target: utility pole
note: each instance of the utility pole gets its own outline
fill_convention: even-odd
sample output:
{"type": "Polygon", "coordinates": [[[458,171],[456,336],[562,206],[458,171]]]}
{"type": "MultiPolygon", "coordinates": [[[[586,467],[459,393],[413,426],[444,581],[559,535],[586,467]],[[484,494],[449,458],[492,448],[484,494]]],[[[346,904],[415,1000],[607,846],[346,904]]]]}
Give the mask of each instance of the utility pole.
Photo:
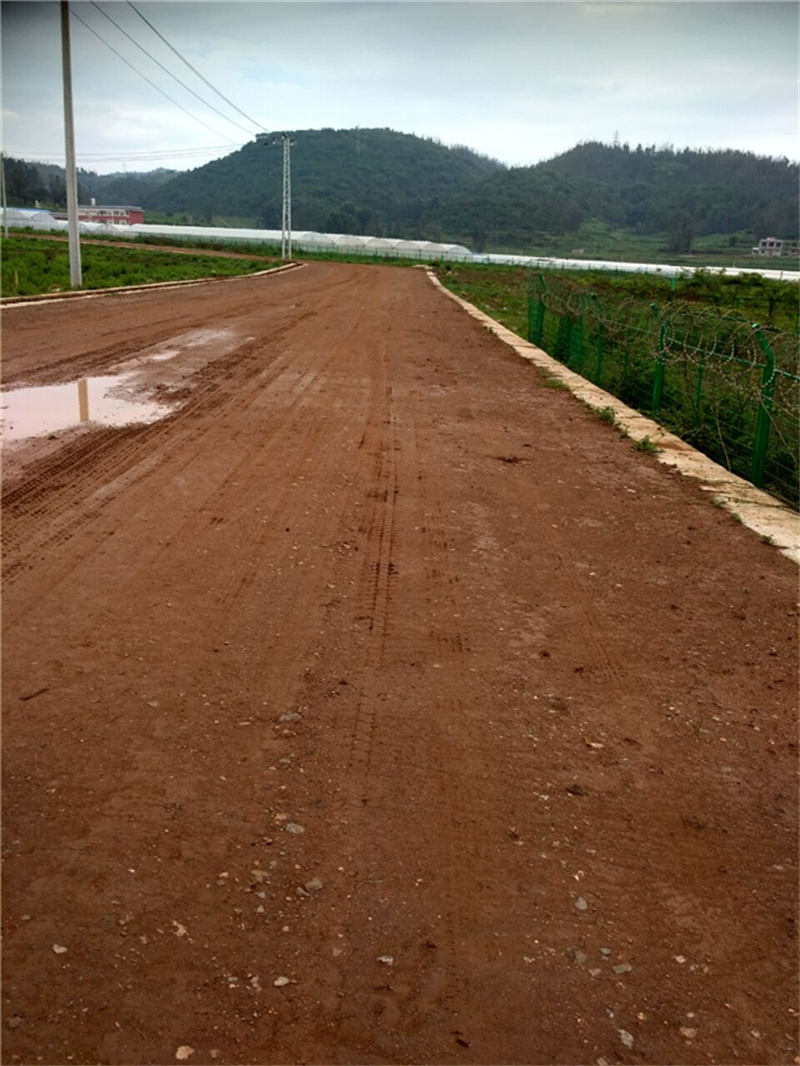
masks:
{"type": "Polygon", "coordinates": [[[72,287],[79,287],[82,283],[81,258],[78,221],[78,202],[74,136],[70,40],[69,9],[69,0],[61,0],[62,60],[65,132],[66,184],[70,264],[70,283],[72,287]]]}
{"type": "Polygon", "coordinates": [[[4,153],[0,152],[0,183],[2,187],[0,191],[2,196],[3,223],[4,235],[5,239],[8,239],[8,222],[7,199],[6,183],[5,164],[5,158],[4,153]]]}
{"type": "Polygon", "coordinates": [[[256,140],[266,146],[283,146],[283,184],[282,227],[281,254],[283,259],[291,259],[292,253],[291,193],[291,175],[290,148],[298,143],[290,139],[289,133],[283,133],[271,140],[267,140],[267,134],[256,135],[256,140]]]}

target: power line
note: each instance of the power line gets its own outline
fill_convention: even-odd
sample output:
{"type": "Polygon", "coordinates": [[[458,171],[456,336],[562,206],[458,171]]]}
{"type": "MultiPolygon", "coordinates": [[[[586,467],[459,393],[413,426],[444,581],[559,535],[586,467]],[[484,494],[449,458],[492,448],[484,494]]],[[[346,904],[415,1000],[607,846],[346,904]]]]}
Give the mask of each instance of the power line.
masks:
{"type": "MultiPolygon", "coordinates": [[[[188,164],[196,162],[211,161],[214,157],[210,157],[205,153],[198,153],[194,155],[182,155],[177,157],[167,156],[145,156],[133,157],[112,154],[108,155],[86,156],[76,153],[77,164],[83,170],[92,171],[98,164],[109,163],[131,164],[135,166],[151,163],[162,164],[164,169],[175,170],[181,169],[180,164],[188,164]]],[[[55,166],[64,167],[65,159],[62,154],[49,153],[37,156],[30,154],[26,156],[15,154],[7,158],[19,162],[25,162],[40,167],[55,166]]]]}
{"type": "Polygon", "coordinates": [[[223,145],[214,148],[178,149],[172,150],[168,149],[137,152],[122,152],[118,153],[110,152],[81,153],[81,158],[90,159],[98,158],[107,159],[128,159],[133,160],[143,158],[160,158],[185,157],[197,155],[204,155],[229,149],[229,145],[223,145]]]}
{"type": "Polygon", "coordinates": [[[194,120],[224,139],[230,144],[237,145],[232,140],[210,126],[176,101],[140,71],[116,49],[97,31],[86,22],[74,9],[70,7],[70,13],[103,43],[128,66],[174,105],[187,114],[194,120]]]}
{"type": "MultiPolygon", "coordinates": [[[[80,152],[81,158],[88,159],[94,158],[127,159],[132,159],[145,156],[150,157],[162,156],[167,157],[210,153],[229,149],[229,145],[220,145],[218,146],[200,146],[195,148],[173,149],[157,149],[127,152],[123,151],[115,153],[109,150],[98,152],[80,152]]],[[[25,150],[19,151],[5,152],[7,158],[11,158],[23,161],[28,158],[48,159],[60,153],[25,150]]]]}
{"type": "Polygon", "coordinates": [[[95,0],[91,0],[92,6],[109,21],[135,45],[141,51],[180,85],[204,104],[225,120],[251,136],[252,132],[227,116],[217,108],[204,99],[175,75],[146,49],[129,33],[101,8],[95,0]]]}
{"type": "Polygon", "coordinates": [[[127,0],[128,5],[173,52],[176,55],[213,91],[230,106],[255,126],[259,129],[264,129],[263,125],[255,120],[244,112],[223,94],[188,61],[134,5],[131,0],[127,0]]]}

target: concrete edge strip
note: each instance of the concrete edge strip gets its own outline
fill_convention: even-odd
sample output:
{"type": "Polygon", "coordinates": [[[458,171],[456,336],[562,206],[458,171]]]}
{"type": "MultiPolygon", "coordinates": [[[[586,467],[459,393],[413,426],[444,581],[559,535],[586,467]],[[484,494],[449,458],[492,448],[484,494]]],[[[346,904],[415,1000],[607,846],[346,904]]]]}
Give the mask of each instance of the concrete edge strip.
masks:
{"type": "Polygon", "coordinates": [[[131,286],[123,286],[83,291],[76,291],[16,297],[5,297],[0,300],[0,307],[5,308],[32,306],[36,304],[95,298],[110,295],[123,295],[131,293],[205,284],[212,282],[236,281],[255,278],[301,268],[305,263],[293,262],[261,271],[245,274],[150,283],[131,286]]]}
{"type": "Polygon", "coordinates": [[[711,494],[714,503],[730,513],[750,529],[771,541],[785,557],[800,565],[800,516],[769,494],[727,470],[660,425],[574,372],[533,344],[525,340],[467,301],[448,290],[429,267],[425,270],[432,283],[520,356],[559,380],[579,399],[591,408],[610,408],[614,413],[617,425],[624,429],[633,441],[641,441],[646,437],[659,449],[655,457],[663,464],[676,468],[681,474],[699,479],[702,490],[711,494]]]}

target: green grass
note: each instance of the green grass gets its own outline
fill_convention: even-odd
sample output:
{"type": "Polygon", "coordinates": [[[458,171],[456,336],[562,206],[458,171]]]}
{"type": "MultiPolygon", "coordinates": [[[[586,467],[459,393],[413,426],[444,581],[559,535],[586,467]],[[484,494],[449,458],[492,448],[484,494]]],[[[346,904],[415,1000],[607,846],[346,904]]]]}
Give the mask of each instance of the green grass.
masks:
{"type": "Polygon", "coordinates": [[[441,282],[455,294],[464,298],[520,336],[525,337],[527,333],[528,278],[530,273],[527,269],[494,266],[451,264],[438,264],[434,268],[441,282]]]}
{"type": "MultiPolygon", "coordinates": [[[[747,480],[753,475],[754,450],[767,345],[774,351],[777,372],[772,381],[771,420],[762,486],[793,506],[798,507],[798,409],[800,405],[800,364],[797,335],[798,283],[767,280],[758,275],[726,278],[703,271],[675,281],[655,275],[543,270],[489,265],[440,264],[436,269],[443,283],[521,336],[528,337],[528,290],[533,288],[531,334],[544,351],[632,407],[652,417],[717,462],[747,480]],[[661,365],[661,383],[656,389],[656,365],[661,365]],[[754,322],[762,323],[762,331],[753,330],[754,322]]],[[[653,442],[639,444],[639,450],[648,451],[653,442]]]]}
{"type": "MultiPolygon", "coordinates": [[[[235,276],[266,269],[279,261],[260,258],[244,259],[207,256],[178,255],[172,252],[148,251],[134,247],[124,248],[83,244],[81,250],[83,282],[82,289],[92,289],[170,281],[235,276]]],[[[62,241],[14,236],[4,241],[0,261],[0,291],[4,297],[35,295],[70,290],[68,245],[62,241]]]]}
{"type": "MultiPolygon", "coordinates": [[[[636,262],[659,263],[699,267],[706,266],[798,270],[797,260],[786,258],[766,259],[752,255],[751,248],[757,243],[754,232],[744,230],[695,238],[692,243],[692,251],[681,254],[667,251],[667,233],[640,234],[593,219],[583,223],[576,233],[558,235],[542,234],[538,240],[514,247],[493,243],[487,244],[486,251],[490,253],[606,260],[610,262],[636,262]]],[[[464,234],[459,240],[470,245],[470,239],[464,234]]]]}
{"type": "Polygon", "coordinates": [[[565,277],[596,295],[599,301],[629,297],[648,302],[666,303],[674,299],[708,307],[789,331],[796,331],[800,322],[800,287],[797,282],[766,280],[757,274],[730,277],[717,275],[702,270],[689,277],[673,279],[651,274],[613,273],[608,271],[560,270],[475,264],[436,264],[436,271],[441,281],[454,292],[473,303],[521,336],[527,336],[527,295],[530,276],[565,277]]]}
{"type": "Polygon", "coordinates": [[[616,425],[616,414],[612,407],[608,406],[601,408],[593,408],[593,410],[600,419],[610,425],[616,425]]]}
{"type": "Polygon", "coordinates": [[[543,372],[541,381],[541,385],[546,388],[565,390],[569,391],[569,388],[567,384],[555,375],[543,372]]]}
{"type": "Polygon", "coordinates": [[[646,436],[639,440],[633,445],[634,450],[652,455],[658,454],[660,450],[650,439],[649,435],[644,435],[646,436]]]}
{"type": "MultiPolygon", "coordinates": [[[[177,234],[173,237],[165,235],[138,234],[131,238],[121,238],[117,235],[93,234],[83,240],[82,247],[87,241],[117,244],[124,239],[132,248],[138,246],[190,249],[213,251],[233,251],[252,257],[261,256],[271,259],[280,259],[280,247],[275,242],[227,239],[194,238],[177,234]]],[[[420,264],[435,265],[424,260],[407,256],[388,257],[375,252],[361,253],[350,251],[309,251],[293,247],[292,261],[318,261],[345,262],[412,267],[420,264]]],[[[35,230],[28,228],[15,231],[24,235],[33,234],[35,230]]]]}

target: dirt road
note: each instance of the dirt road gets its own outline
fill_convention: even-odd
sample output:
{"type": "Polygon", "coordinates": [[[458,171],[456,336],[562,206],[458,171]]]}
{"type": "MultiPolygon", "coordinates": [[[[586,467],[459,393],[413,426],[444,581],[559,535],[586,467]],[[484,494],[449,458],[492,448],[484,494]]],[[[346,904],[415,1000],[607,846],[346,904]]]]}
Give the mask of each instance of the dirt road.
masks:
{"type": "Polygon", "coordinates": [[[4,507],[4,1062],[15,1063],[271,1063],[797,1063],[797,572],[791,563],[713,506],[693,482],[667,471],[522,362],[412,269],[315,264],[289,274],[195,288],[9,309],[3,317],[6,383],[47,385],[126,369],[175,412],[146,426],[65,430],[7,449],[4,507]]]}

